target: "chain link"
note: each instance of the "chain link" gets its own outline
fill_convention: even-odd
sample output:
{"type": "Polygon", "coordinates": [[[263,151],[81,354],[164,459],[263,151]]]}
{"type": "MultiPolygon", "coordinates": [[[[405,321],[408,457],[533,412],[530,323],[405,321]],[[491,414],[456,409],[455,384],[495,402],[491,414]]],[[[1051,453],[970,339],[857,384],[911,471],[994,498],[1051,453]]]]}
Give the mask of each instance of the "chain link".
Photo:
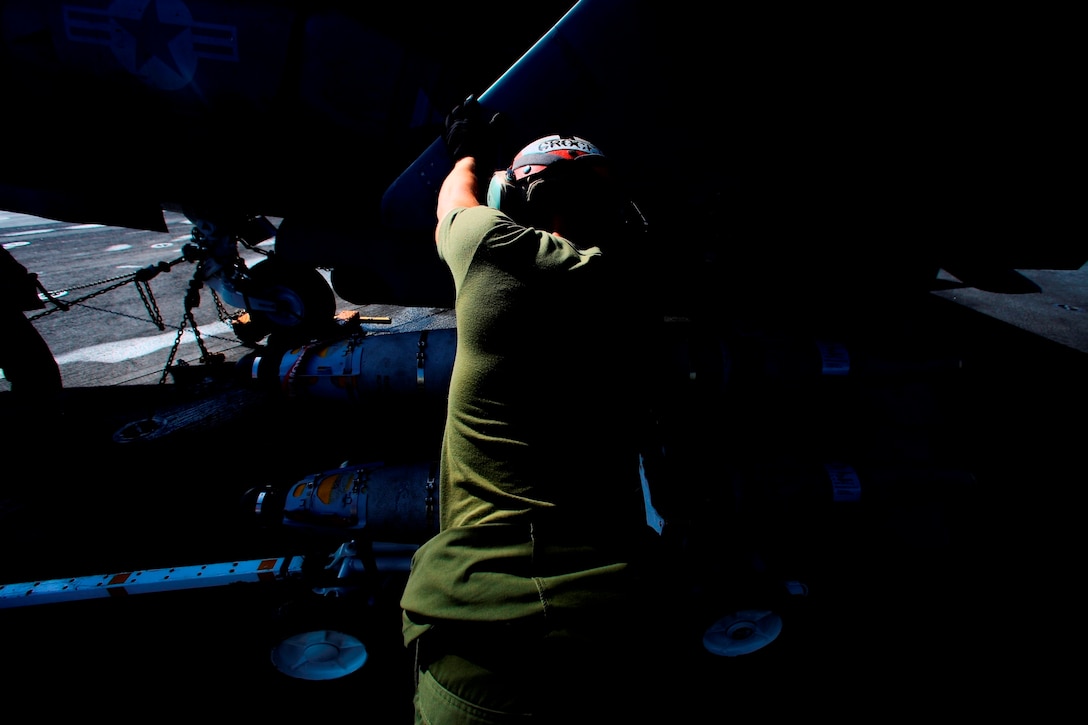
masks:
{"type": "Polygon", "coordinates": [[[135,285],[138,292],[152,321],[160,331],[165,330],[165,326],[149,283],[144,281],[136,280],[135,285]]]}
{"type": "MultiPolygon", "coordinates": [[[[207,364],[216,359],[223,359],[223,354],[212,355],[206,346],[202,335],[193,315],[193,309],[199,305],[199,294],[204,285],[195,275],[190,281],[188,291],[185,297],[186,308],[176,336],[160,378],[159,384],[165,384],[180,344],[184,330],[187,326],[191,326],[195,338],[201,353],[200,362],[207,364]]],[[[231,319],[215,289],[210,289],[219,315],[219,320],[228,323],[231,319]]]]}
{"type": "Polygon", "coordinates": [[[217,311],[219,321],[229,324],[235,322],[240,313],[237,313],[233,315],[227,311],[220,297],[214,288],[209,288],[217,311]]]}
{"type": "Polygon", "coordinates": [[[161,262],[128,275],[110,278],[97,282],[66,288],[67,292],[95,287],[109,283],[108,286],[71,301],[67,301],[63,304],[52,298],[59,291],[49,291],[45,295],[56,306],[29,317],[33,321],[59,311],[67,311],[70,307],[80,305],[86,301],[122,287],[130,283],[135,283],[152,323],[161,330],[165,329],[156,301],[150,287],[149,280],[162,271],[171,271],[175,265],[188,260],[183,256],[169,262],[161,262]]]}
{"type": "Polygon", "coordinates": [[[174,343],[169,353],[167,361],[163,369],[159,382],[160,385],[165,384],[167,380],[169,370],[172,365],[181,341],[183,333],[190,315],[187,310],[178,327],[174,343]]]}
{"type": "MultiPolygon", "coordinates": [[[[86,301],[122,287],[130,283],[134,284],[152,323],[160,330],[166,330],[163,318],[149,281],[163,271],[170,271],[179,263],[192,261],[188,256],[182,256],[170,262],[162,262],[139,270],[135,273],[68,288],[65,292],[96,287],[108,283],[107,286],[74,300],[62,302],[53,296],[59,291],[49,291],[42,288],[43,296],[55,306],[28,318],[33,321],[59,311],[66,311],[75,305],[132,318],[131,315],[86,305],[86,301]]],[[[199,293],[204,285],[195,275],[185,298],[185,310],[159,382],[164,385],[177,354],[186,327],[191,326],[201,353],[201,362],[206,363],[213,360],[193,316],[193,309],[199,305],[199,293]]],[[[230,324],[238,317],[229,313],[218,294],[211,290],[219,321],[230,324]]]]}

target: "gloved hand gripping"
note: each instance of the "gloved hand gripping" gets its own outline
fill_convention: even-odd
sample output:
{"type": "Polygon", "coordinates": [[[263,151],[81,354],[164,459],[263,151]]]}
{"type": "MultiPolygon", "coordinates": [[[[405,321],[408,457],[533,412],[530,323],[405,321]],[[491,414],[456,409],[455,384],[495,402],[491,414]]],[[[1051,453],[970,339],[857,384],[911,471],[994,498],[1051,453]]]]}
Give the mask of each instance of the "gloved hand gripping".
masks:
{"type": "Polygon", "coordinates": [[[502,120],[501,114],[495,113],[488,117],[487,113],[474,96],[470,95],[465,101],[452,109],[445,119],[445,134],[444,138],[451,162],[470,156],[476,159],[483,166],[494,166],[497,159],[502,120]]]}

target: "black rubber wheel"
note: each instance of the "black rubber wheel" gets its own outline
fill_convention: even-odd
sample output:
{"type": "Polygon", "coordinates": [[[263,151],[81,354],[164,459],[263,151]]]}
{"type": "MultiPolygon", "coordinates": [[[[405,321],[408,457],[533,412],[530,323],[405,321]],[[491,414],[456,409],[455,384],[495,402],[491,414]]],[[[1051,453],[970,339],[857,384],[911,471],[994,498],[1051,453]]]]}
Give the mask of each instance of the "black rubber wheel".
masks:
{"type": "Polygon", "coordinates": [[[274,300],[276,304],[276,311],[248,310],[251,317],[260,328],[270,330],[272,334],[287,338],[294,342],[301,342],[325,333],[333,326],[336,309],[336,295],[323,276],[316,269],[284,263],[272,256],[253,265],[249,270],[251,286],[248,292],[249,296],[274,300]]]}

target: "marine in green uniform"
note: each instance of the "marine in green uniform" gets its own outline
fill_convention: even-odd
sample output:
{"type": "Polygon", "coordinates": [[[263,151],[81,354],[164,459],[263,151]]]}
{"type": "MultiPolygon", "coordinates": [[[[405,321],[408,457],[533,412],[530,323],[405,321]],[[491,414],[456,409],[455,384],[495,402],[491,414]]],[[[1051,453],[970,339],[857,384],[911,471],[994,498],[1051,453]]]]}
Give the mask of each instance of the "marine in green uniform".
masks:
{"type": "Polygon", "coordinates": [[[590,142],[573,136],[547,136],[525,147],[506,171],[477,170],[482,121],[479,105],[472,102],[452,113],[447,139],[456,162],[438,195],[436,238],[438,253],[450,268],[456,288],[457,345],[441,452],[439,533],[417,550],[402,600],[405,643],[417,651],[416,718],[419,723],[594,722],[640,700],[627,690],[645,665],[630,660],[646,649],[656,593],[644,567],[653,560],[655,534],[647,524],[639,466],[639,436],[649,413],[643,350],[654,316],[644,269],[645,233],[641,218],[622,192],[609,160],[590,142]]]}

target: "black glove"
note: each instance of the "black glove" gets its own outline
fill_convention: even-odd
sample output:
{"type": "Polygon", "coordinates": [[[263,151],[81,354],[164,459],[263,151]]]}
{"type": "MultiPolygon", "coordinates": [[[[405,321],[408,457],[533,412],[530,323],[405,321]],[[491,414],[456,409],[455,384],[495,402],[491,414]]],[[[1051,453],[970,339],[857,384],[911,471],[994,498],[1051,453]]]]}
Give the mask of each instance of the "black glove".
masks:
{"type": "Polygon", "coordinates": [[[502,120],[501,114],[495,113],[488,118],[485,111],[474,96],[469,96],[465,101],[452,109],[445,119],[445,143],[451,160],[456,161],[467,156],[471,156],[484,165],[492,165],[496,162],[499,143],[500,127],[502,120]]]}

